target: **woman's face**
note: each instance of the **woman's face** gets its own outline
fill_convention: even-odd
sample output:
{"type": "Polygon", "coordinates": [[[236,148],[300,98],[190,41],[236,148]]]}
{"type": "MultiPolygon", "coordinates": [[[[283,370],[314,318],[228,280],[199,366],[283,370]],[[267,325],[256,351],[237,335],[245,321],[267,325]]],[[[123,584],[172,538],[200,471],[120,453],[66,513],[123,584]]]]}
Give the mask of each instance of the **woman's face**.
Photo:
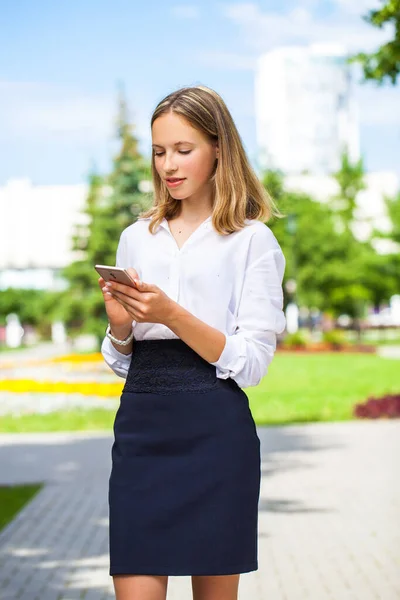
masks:
{"type": "Polygon", "coordinates": [[[173,198],[181,199],[200,195],[209,190],[209,181],[218,153],[218,146],[210,142],[204,134],[191,126],[184,118],[173,113],[168,113],[157,118],[154,122],[152,128],[152,137],[154,161],[157,172],[173,198]],[[169,178],[181,180],[176,183],[168,182],[169,178]]]}

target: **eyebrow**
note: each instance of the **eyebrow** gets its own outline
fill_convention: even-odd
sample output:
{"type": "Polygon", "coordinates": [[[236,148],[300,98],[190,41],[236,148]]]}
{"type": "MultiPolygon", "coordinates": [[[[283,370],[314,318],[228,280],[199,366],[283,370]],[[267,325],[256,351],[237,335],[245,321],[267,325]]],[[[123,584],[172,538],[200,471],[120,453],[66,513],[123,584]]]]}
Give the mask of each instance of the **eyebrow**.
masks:
{"type": "MultiPolygon", "coordinates": [[[[176,146],[183,144],[195,145],[193,143],[186,141],[179,141],[174,144],[176,146]]],[[[163,146],[155,144],[152,144],[152,147],[163,147],[163,146]]]]}

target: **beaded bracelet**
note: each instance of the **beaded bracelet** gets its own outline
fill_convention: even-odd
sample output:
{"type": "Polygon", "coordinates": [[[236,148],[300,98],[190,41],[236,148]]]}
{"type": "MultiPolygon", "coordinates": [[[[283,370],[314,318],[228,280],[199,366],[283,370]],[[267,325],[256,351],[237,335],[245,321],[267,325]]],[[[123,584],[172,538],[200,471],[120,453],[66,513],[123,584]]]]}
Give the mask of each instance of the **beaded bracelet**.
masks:
{"type": "Polygon", "coordinates": [[[132,340],[134,336],[134,333],[132,328],[131,332],[128,337],[123,340],[120,340],[115,337],[111,334],[111,327],[109,323],[106,330],[106,336],[111,340],[117,344],[123,346],[125,346],[129,344],[132,340]]]}

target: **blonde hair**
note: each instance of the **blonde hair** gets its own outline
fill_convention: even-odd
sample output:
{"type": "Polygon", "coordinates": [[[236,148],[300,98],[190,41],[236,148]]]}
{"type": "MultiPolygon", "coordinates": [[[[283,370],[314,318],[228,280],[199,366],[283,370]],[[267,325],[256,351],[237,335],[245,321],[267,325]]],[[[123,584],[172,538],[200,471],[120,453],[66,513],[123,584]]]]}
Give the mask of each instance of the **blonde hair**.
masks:
{"type": "MultiPolygon", "coordinates": [[[[245,227],[245,219],[254,219],[266,222],[273,216],[282,216],[271,197],[260,181],[250,165],[239,134],[232,117],[223,99],[213,90],[205,86],[198,86],[181,88],[165,97],[156,107],[151,118],[151,126],[158,117],[171,112],[184,118],[193,127],[204,134],[212,142],[218,142],[219,154],[210,180],[213,184],[213,209],[212,220],[215,230],[221,234],[229,234],[245,227]]],[[[154,189],[153,206],[141,214],[139,218],[151,218],[149,229],[152,234],[164,218],[170,219],[178,215],[181,201],[173,198],[157,172],[152,153],[151,169],[154,189]]]]}

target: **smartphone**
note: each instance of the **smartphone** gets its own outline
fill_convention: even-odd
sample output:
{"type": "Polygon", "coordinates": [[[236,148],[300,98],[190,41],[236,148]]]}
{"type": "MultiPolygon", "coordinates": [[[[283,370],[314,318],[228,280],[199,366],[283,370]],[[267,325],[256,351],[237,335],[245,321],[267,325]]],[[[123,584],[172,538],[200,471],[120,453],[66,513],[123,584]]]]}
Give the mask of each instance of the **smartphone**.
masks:
{"type": "Polygon", "coordinates": [[[134,281],[127,271],[126,269],[120,267],[103,265],[95,265],[95,269],[101,276],[105,281],[115,281],[133,287],[137,287],[134,281]]]}

